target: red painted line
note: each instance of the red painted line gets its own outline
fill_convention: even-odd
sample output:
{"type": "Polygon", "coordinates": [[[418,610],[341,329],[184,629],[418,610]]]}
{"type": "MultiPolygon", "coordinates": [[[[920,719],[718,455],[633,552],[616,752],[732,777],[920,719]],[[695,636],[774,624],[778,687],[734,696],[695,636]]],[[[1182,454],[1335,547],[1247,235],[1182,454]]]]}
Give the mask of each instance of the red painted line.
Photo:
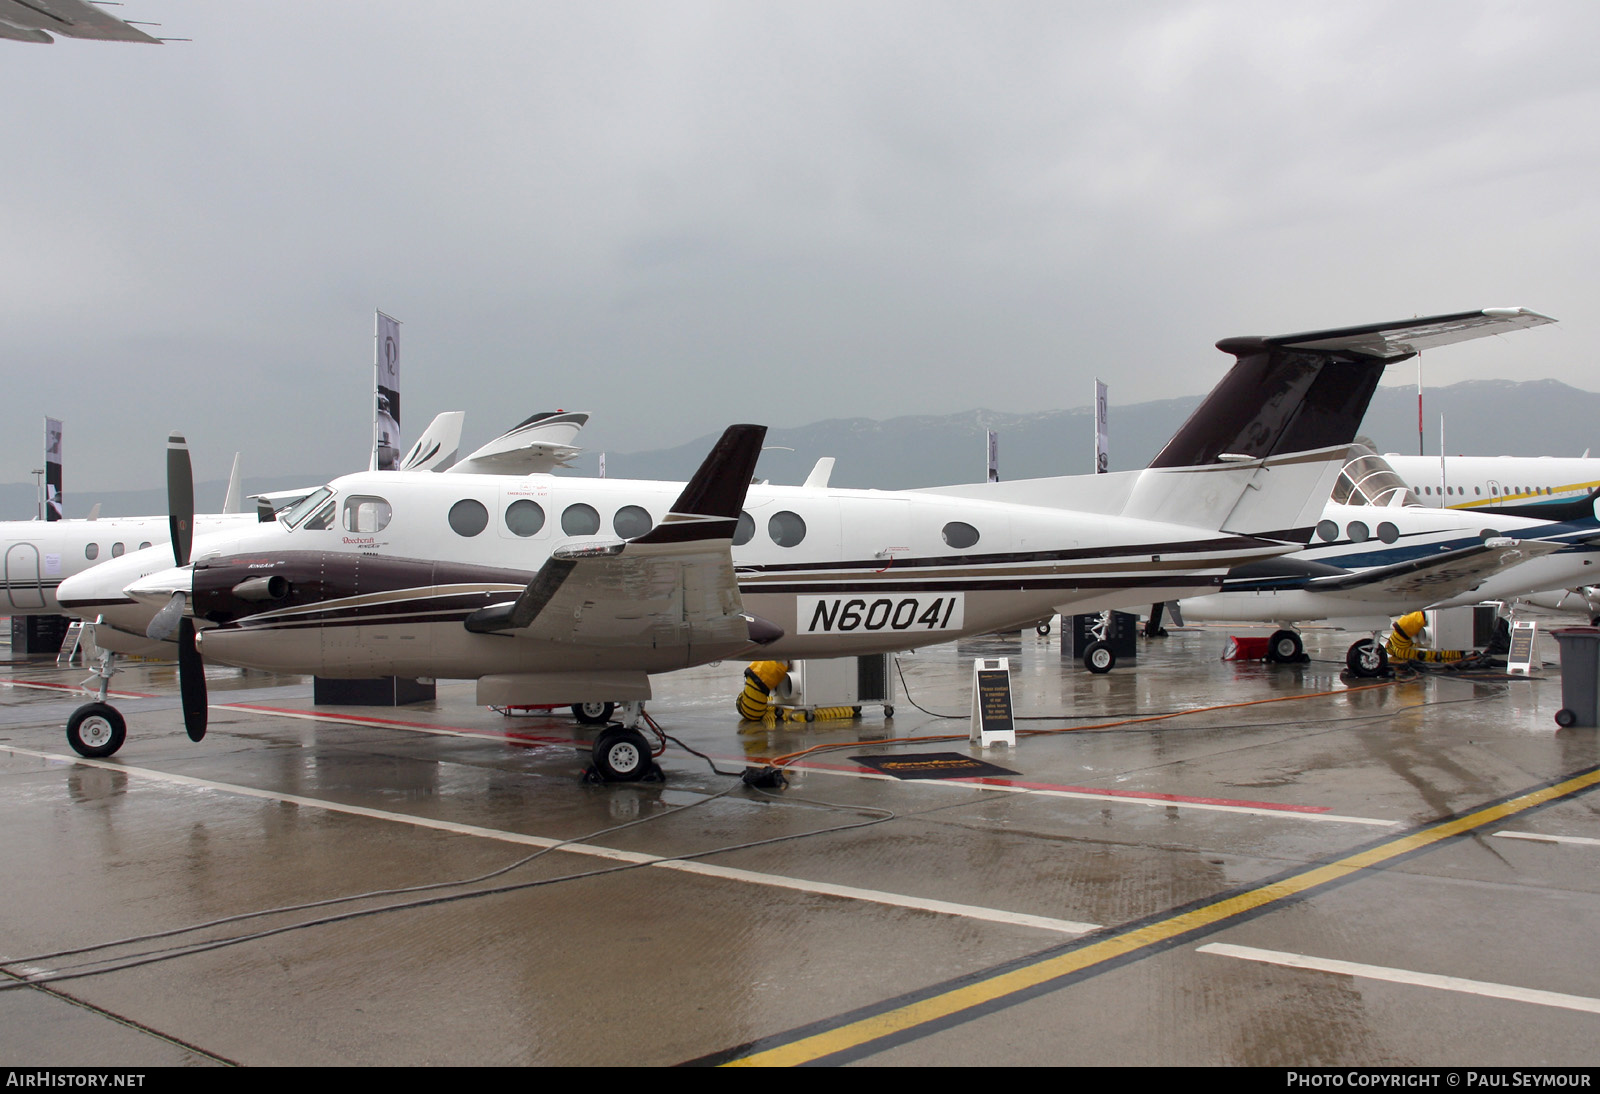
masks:
{"type": "Polygon", "coordinates": [[[509,731],[501,733],[485,730],[443,724],[380,718],[380,717],[322,713],[294,708],[284,708],[248,703],[225,703],[216,705],[222,708],[288,715],[340,724],[368,725],[383,728],[438,730],[492,740],[511,740],[545,744],[582,746],[584,742],[569,738],[551,737],[509,731]]]}
{"type": "MultiPolygon", "coordinates": [[[[77,685],[16,680],[12,679],[0,679],[0,685],[49,690],[57,690],[82,694],[87,694],[77,685]]],[[[113,696],[121,698],[157,698],[156,694],[108,690],[108,696],[113,696]]]]}
{"type": "MultiPolygon", "coordinates": [[[[1306,806],[1236,799],[1179,795],[1156,792],[1142,792],[1027,781],[1002,777],[980,776],[971,778],[959,778],[939,781],[954,782],[972,785],[996,785],[1028,790],[1052,791],[1085,795],[1147,801],[1167,801],[1177,804],[1195,804],[1218,805],[1306,814],[1322,814],[1332,811],[1328,806],[1306,806]]],[[[876,775],[880,773],[859,765],[797,762],[785,766],[790,768],[876,775]]],[[[766,762],[759,758],[744,758],[749,762],[766,762]]],[[[726,757],[732,761],[741,757],[726,757]]]]}
{"type": "MultiPolygon", "coordinates": [[[[1292,805],[1270,802],[1131,791],[1034,782],[996,777],[977,777],[947,781],[979,785],[992,785],[1123,799],[1228,806],[1304,814],[1330,813],[1330,807],[1292,805]]],[[[583,747],[587,743],[576,739],[509,732],[500,733],[464,727],[365,716],[324,714],[293,708],[283,708],[247,703],[215,704],[222,708],[290,715],[335,723],[366,725],[385,728],[439,730],[491,740],[583,747]]],[[[800,769],[868,774],[880,774],[859,765],[811,763],[800,762],[786,766],[800,769]]],[[[78,691],[76,686],[0,679],[0,685],[78,691]]],[[[732,754],[716,756],[720,760],[730,762],[763,763],[766,758],[732,754]]],[[[117,697],[156,698],[149,694],[129,692],[109,692],[117,697]]]]}
{"type": "Polygon", "coordinates": [[[954,781],[1012,786],[1021,788],[1143,800],[1170,801],[1176,803],[1220,805],[1310,814],[1330,813],[1330,807],[1293,805],[1259,801],[1168,794],[1156,792],[1143,792],[1040,783],[995,777],[979,777],[954,781]]]}

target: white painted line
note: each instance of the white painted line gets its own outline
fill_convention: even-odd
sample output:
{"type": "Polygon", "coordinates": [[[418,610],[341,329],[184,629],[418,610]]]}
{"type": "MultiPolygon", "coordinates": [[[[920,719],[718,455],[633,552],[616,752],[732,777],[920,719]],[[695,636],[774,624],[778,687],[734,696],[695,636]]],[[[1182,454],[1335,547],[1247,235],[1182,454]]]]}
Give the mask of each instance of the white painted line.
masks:
{"type": "Polygon", "coordinates": [[[664,859],[655,864],[664,868],[679,869],[708,876],[738,880],[812,893],[866,901],[992,922],[1032,927],[1074,935],[1085,934],[1100,928],[1097,924],[1062,920],[982,907],[887,893],[881,891],[809,881],[718,866],[706,863],[664,859]]]}
{"type": "Polygon", "coordinates": [[[615,861],[669,869],[717,879],[737,881],[990,922],[1030,927],[1074,936],[1096,930],[1100,925],[1051,918],[874,890],[795,878],[579,843],[564,843],[557,839],[452,822],[225,783],[107,761],[38,751],[0,744],[0,751],[56,762],[95,767],[174,785],[300,806],[468,836],[541,848],[560,846],[560,851],[615,861]]]}
{"type": "Polygon", "coordinates": [[[1572,844],[1586,846],[1600,846],[1600,839],[1585,837],[1550,835],[1546,834],[1505,831],[1499,831],[1492,834],[1498,837],[1527,840],[1531,841],[1572,844]]]}
{"type": "Polygon", "coordinates": [[[1217,943],[1200,946],[1196,951],[1284,966],[1432,988],[1600,1014],[1600,999],[1474,980],[1336,960],[1315,958],[1297,954],[1217,943]]]}

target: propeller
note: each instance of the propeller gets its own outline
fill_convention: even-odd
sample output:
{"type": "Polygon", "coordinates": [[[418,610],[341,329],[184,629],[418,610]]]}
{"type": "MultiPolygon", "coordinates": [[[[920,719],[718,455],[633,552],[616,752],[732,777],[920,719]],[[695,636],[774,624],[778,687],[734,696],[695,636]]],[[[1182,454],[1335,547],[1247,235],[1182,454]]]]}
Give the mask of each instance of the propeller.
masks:
{"type": "MultiPolygon", "coordinates": [[[[159,626],[165,629],[159,638],[171,633],[173,620],[177,623],[179,651],[178,667],[181,701],[186,731],[191,740],[198,741],[205,736],[207,725],[207,693],[202,660],[196,644],[196,629],[192,618],[184,615],[187,597],[181,590],[158,613],[150,625],[150,634],[159,626]]],[[[181,568],[189,565],[193,538],[194,498],[192,467],[185,437],[173,432],[168,439],[167,464],[169,523],[175,564],[181,568]]]]}

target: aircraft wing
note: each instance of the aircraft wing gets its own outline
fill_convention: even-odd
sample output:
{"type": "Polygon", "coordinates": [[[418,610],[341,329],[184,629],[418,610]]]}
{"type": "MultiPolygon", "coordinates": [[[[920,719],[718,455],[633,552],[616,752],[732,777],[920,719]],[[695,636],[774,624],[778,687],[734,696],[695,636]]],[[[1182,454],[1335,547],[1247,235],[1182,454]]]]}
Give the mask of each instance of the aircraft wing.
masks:
{"type": "Polygon", "coordinates": [[[715,659],[782,636],[778,628],[744,614],[731,557],[731,539],[765,432],[765,426],[730,426],[660,525],[636,539],[620,543],[557,550],[514,602],[486,607],[464,620],[467,630],[483,634],[506,633],[546,641],[613,648],[634,647],[655,650],[682,649],[686,664],[715,659]]]}
{"type": "Polygon", "coordinates": [[[567,465],[582,450],[571,443],[589,418],[589,413],[556,411],[535,414],[472,453],[448,470],[455,473],[518,475],[549,472],[567,465]]]}
{"type": "Polygon", "coordinates": [[[1544,540],[1495,540],[1393,565],[1366,569],[1342,575],[1313,578],[1302,587],[1307,591],[1323,593],[1355,602],[1366,601],[1414,600],[1419,603],[1430,603],[1451,598],[1474,589],[1489,577],[1522,562],[1561,550],[1566,544],[1544,540]]]}
{"type": "Polygon", "coordinates": [[[160,40],[151,36],[85,0],[0,0],[0,38],[18,41],[47,44],[53,41],[52,35],[83,39],[159,44],[160,40]]]}

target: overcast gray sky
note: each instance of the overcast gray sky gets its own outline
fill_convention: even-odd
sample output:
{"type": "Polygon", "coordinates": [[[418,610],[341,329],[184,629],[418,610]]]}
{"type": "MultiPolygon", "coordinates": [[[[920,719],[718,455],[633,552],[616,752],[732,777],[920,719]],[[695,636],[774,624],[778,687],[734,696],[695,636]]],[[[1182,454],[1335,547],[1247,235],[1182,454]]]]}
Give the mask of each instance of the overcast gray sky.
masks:
{"type": "Polygon", "coordinates": [[[369,442],[373,307],[402,319],[405,440],[439,410],[465,409],[469,448],[539,408],[591,409],[585,447],[625,451],[680,442],[738,420],[792,426],[824,418],[1086,406],[1095,375],[1110,382],[1112,405],[1206,391],[1230,360],[1210,347],[1221,336],[1286,332],[1488,306],[1533,306],[1563,324],[1429,354],[1426,381],[1553,377],[1590,390],[1599,346],[1600,4],[1540,3],[627,3],[129,0],[114,12],[194,41],[148,46],[62,40],[48,47],[0,41],[5,197],[0,203],[0,279],[7,389],[0,421],[0,481],[32,481],[45,414],[65,418],[68,493],[157,483],[167,430],[189,433],[202,477],[220,477],[237,448],[251,473],[326,475],[363,467],[369,442]]]}

